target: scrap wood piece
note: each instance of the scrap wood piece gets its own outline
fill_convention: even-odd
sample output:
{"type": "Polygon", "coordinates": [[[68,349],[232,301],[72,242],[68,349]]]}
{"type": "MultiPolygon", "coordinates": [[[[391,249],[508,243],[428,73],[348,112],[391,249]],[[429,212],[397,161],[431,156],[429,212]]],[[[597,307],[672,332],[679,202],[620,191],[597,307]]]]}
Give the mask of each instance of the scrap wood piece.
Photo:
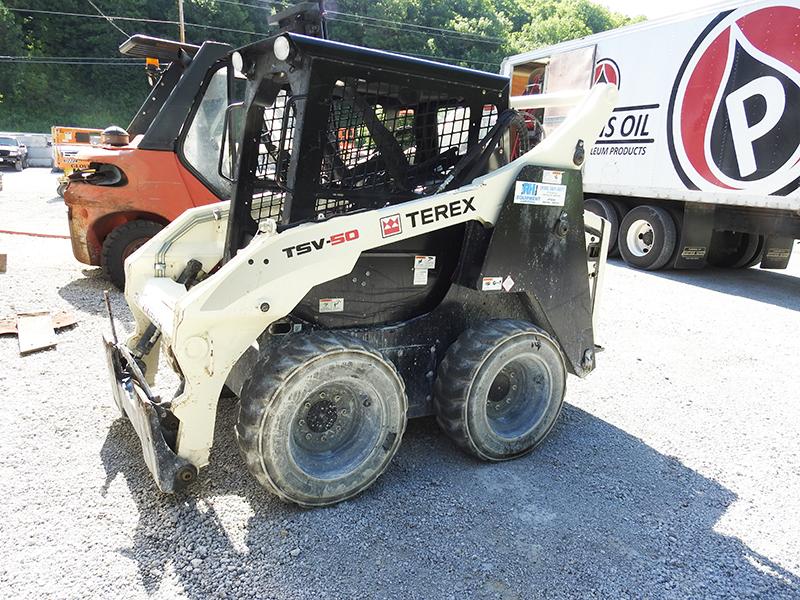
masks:
{"type": "Polygon", "coordinates": [[[7,269],[7,255],[3,253],[0,253],[0,273],[5,273],[7,269]]]}
{"type": "MultiPolygon", "coordinates": [[[[51,315],[54,329],[59,330],[75,325],[78,321],[73,313],[66,311],[60,311],[51,315]]],[[[17,316],[6,318],[0,319],[0,335],[17,334],[17,316]]],[[[46,311],[38,311],[41,312],[48,312],[46,311]]]]}
{"type": "Polygon", "coordinates": [[[53,325],[52,317],[48,311],[40,311],[28,313],[19,313],[17,316],[17,330],[20,354],[24,354],[35,351],[55,346],[57,342],[53,325]]]}

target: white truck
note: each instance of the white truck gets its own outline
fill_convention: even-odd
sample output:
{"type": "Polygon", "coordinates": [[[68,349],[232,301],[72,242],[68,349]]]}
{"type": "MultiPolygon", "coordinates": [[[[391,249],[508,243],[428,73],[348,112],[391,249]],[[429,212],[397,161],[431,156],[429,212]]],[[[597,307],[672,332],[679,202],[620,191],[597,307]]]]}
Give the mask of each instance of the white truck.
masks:
{"type": "MultiPolygon", "coordinates": [[[[503,63],[501,73],[512,78],[511,95],[583,91],[602,81],[619,87],[619,104],[598,136],[584,171],[585,207],[608,219],[619,233],[610,251],[619,253],[628,264],[642,269],[720,267],[786,268],[795,239],[800,235],[800,1],[727,2],[670,18],[642,23],[509,57],[503,63]]],[[[562,108],[546,108],[538,113],[546,134],[565,117],[562,108]]]]}

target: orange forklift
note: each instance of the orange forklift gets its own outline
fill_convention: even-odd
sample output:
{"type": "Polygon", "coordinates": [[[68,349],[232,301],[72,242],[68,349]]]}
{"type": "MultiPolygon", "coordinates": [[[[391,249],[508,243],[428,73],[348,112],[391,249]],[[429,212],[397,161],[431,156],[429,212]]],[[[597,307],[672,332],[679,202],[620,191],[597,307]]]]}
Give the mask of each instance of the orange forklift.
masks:
{"type": "Polygon", "coordinates": [[[127,56],[146,58],[150,69],[155,62],[167,63],[145,101],[127,128],[110,127],[102,132],[100,145],[81,151],[78,158],[85,167],[72,172],[64,193],[68,214],[73,253],[81,263],[100,266],[116,286],[124,288],[124,259],[188,208],[228,199],[230,194],[229,182],[218,174],[218,166],[226,108],[234,99],[235,78],[230,59],[232,47],[224,43],[206,42],[199,46],[135,34],[120,46],[120,51],[127,56]]]}
{"type": "MultiPolygon", "coordinates": [[[[102,132],[100,146],[80,152],[77,158],[89,167],[71,173],[64,195],[68,213],[73,253],[80,262],[101,267],[117,288],[124,289],[124,262],[127,257],[187,209],[230,198],[230,180],[220,173],[220,159],[224,136],[228,135],[224,126],[228,106],[241,99],[244,80],[232,63],[233,48],[226,44],[208,41],[199,46],[135,34],[119,47],[122,54],[146,59],[149,78],[156,81],[150,93],[126,130],[111,126],[102,132]],[[160,64],[169,64],[162,72],[160,64]]],[[[327,38],[321,0],[302,2],[268,17],[267,22],[282,31],[327,38]]]]}

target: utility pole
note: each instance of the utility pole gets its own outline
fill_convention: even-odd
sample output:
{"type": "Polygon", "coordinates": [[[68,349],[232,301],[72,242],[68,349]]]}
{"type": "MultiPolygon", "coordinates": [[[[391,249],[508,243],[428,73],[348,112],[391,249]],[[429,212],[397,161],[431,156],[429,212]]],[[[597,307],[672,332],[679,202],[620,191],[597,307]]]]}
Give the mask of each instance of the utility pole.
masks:
{"type": "Polygon", "coordinates": [[[183,0],[178,0],[179,25],[179,37],[181,43],[185,43],[185,32],[184,19],[183,0]]]}

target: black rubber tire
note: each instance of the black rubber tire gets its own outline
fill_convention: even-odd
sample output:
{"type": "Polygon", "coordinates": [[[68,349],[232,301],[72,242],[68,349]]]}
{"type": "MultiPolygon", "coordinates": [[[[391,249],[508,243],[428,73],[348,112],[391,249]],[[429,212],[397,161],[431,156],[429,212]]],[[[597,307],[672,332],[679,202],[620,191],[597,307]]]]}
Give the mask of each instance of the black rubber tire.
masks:
{"type": "Polygon", "coordinates": [[[19,172],[23,170],[24,169],[24,165],[22,160],[19,160],[15,161],[14,166],[15,170],[19,172]]]}
{"type": "Polygon", "coordinates": [[[634,208],[627,213],[620,224],[618,243],[620,253],[624,261],[629,265],[636,268],[647,270],[657,270],[666,266],[674,253],[677,240],[677,228],[673,219],[669,212],[663,208],[647,205],[642,205],[634,208]],[[652,233],[652,244],[648,252],[640,255],[629,244],[629,232],[639,221],[644,221],[650,226],[652,233]]]}
{"type": "Polygon", "coordinates": [[[566,385],[567,371],[559,345],[544,331],[528,322],[509,320],[491,320],[465,331],[448,350],[439,367],[434,389],[434,402],[438,423],[445,433],[462,449],[484,460],[493,461],[509,460],[528,453],[544,440],[556,422],[562,406],[566,385]],[[515,380],[520,387],[514,404],[505,405],[503,401],[511,402],[515,380]],[[516,369],[527,362],[528,370],[516,369]],[[533,400],[537,391],[538,401],[533,400]]]}
{"type": "Polygon", "coordinates": [[[253,376],[243,385],[236,431],[237,440],[248,469],[261,485],[284,501],[308,507],[331,505],[355,496],[371,485],[385,470],[399,447],[407,422],[407,399],[404,384],[393,365],[362,340],[331,332],[292,335],[288,342],[260,359],[253,368],[253,376]],[[331,443],[330,433],[344,437],[331,443]]]}
{"type": "Polygon", "coordinates": [[[58,184],[57,191],[58,196],[59,196],[64,199],[64,194],[68,184],[67,182],[62,182],[58,184]]]}
{"type": "Polygon", "coordinates": [[[619,255],[618,248],[618,235],[620,224],[620,217],[616,207],[611,201],[600,198],[586,198],[584,201],[584,208],[589,211],[599,216],[604,218],[610,222],[610,237],[608,249],[608,256],[614,257],[619,255]]]}
{"type": "Polygon", "coordinates": [[[118,289],[123,290],[125,282],[124,261],[134,250],[153,237],[164,228],[162,224],[146,220],[133,220],[119,226],[110,232],[103,241],[101,257],[101,265],[105,274],[118,289]]]}
{"type": "Polygon", "coordinates": [[[758,235],[758,241],[756,249],[750,259],[740,266],[739,268],[750,268],[755,266],[759,264],[762,260],[765,241],[765,235],[758,235]]]}
{"type": "Polygon", "coordinates": [[[741,268],[747,266],[759,253],[759,236],[746,233],[727,231],[714,231],[709,246],[707,264],[714,267],[723,268],[741,268]]]}

